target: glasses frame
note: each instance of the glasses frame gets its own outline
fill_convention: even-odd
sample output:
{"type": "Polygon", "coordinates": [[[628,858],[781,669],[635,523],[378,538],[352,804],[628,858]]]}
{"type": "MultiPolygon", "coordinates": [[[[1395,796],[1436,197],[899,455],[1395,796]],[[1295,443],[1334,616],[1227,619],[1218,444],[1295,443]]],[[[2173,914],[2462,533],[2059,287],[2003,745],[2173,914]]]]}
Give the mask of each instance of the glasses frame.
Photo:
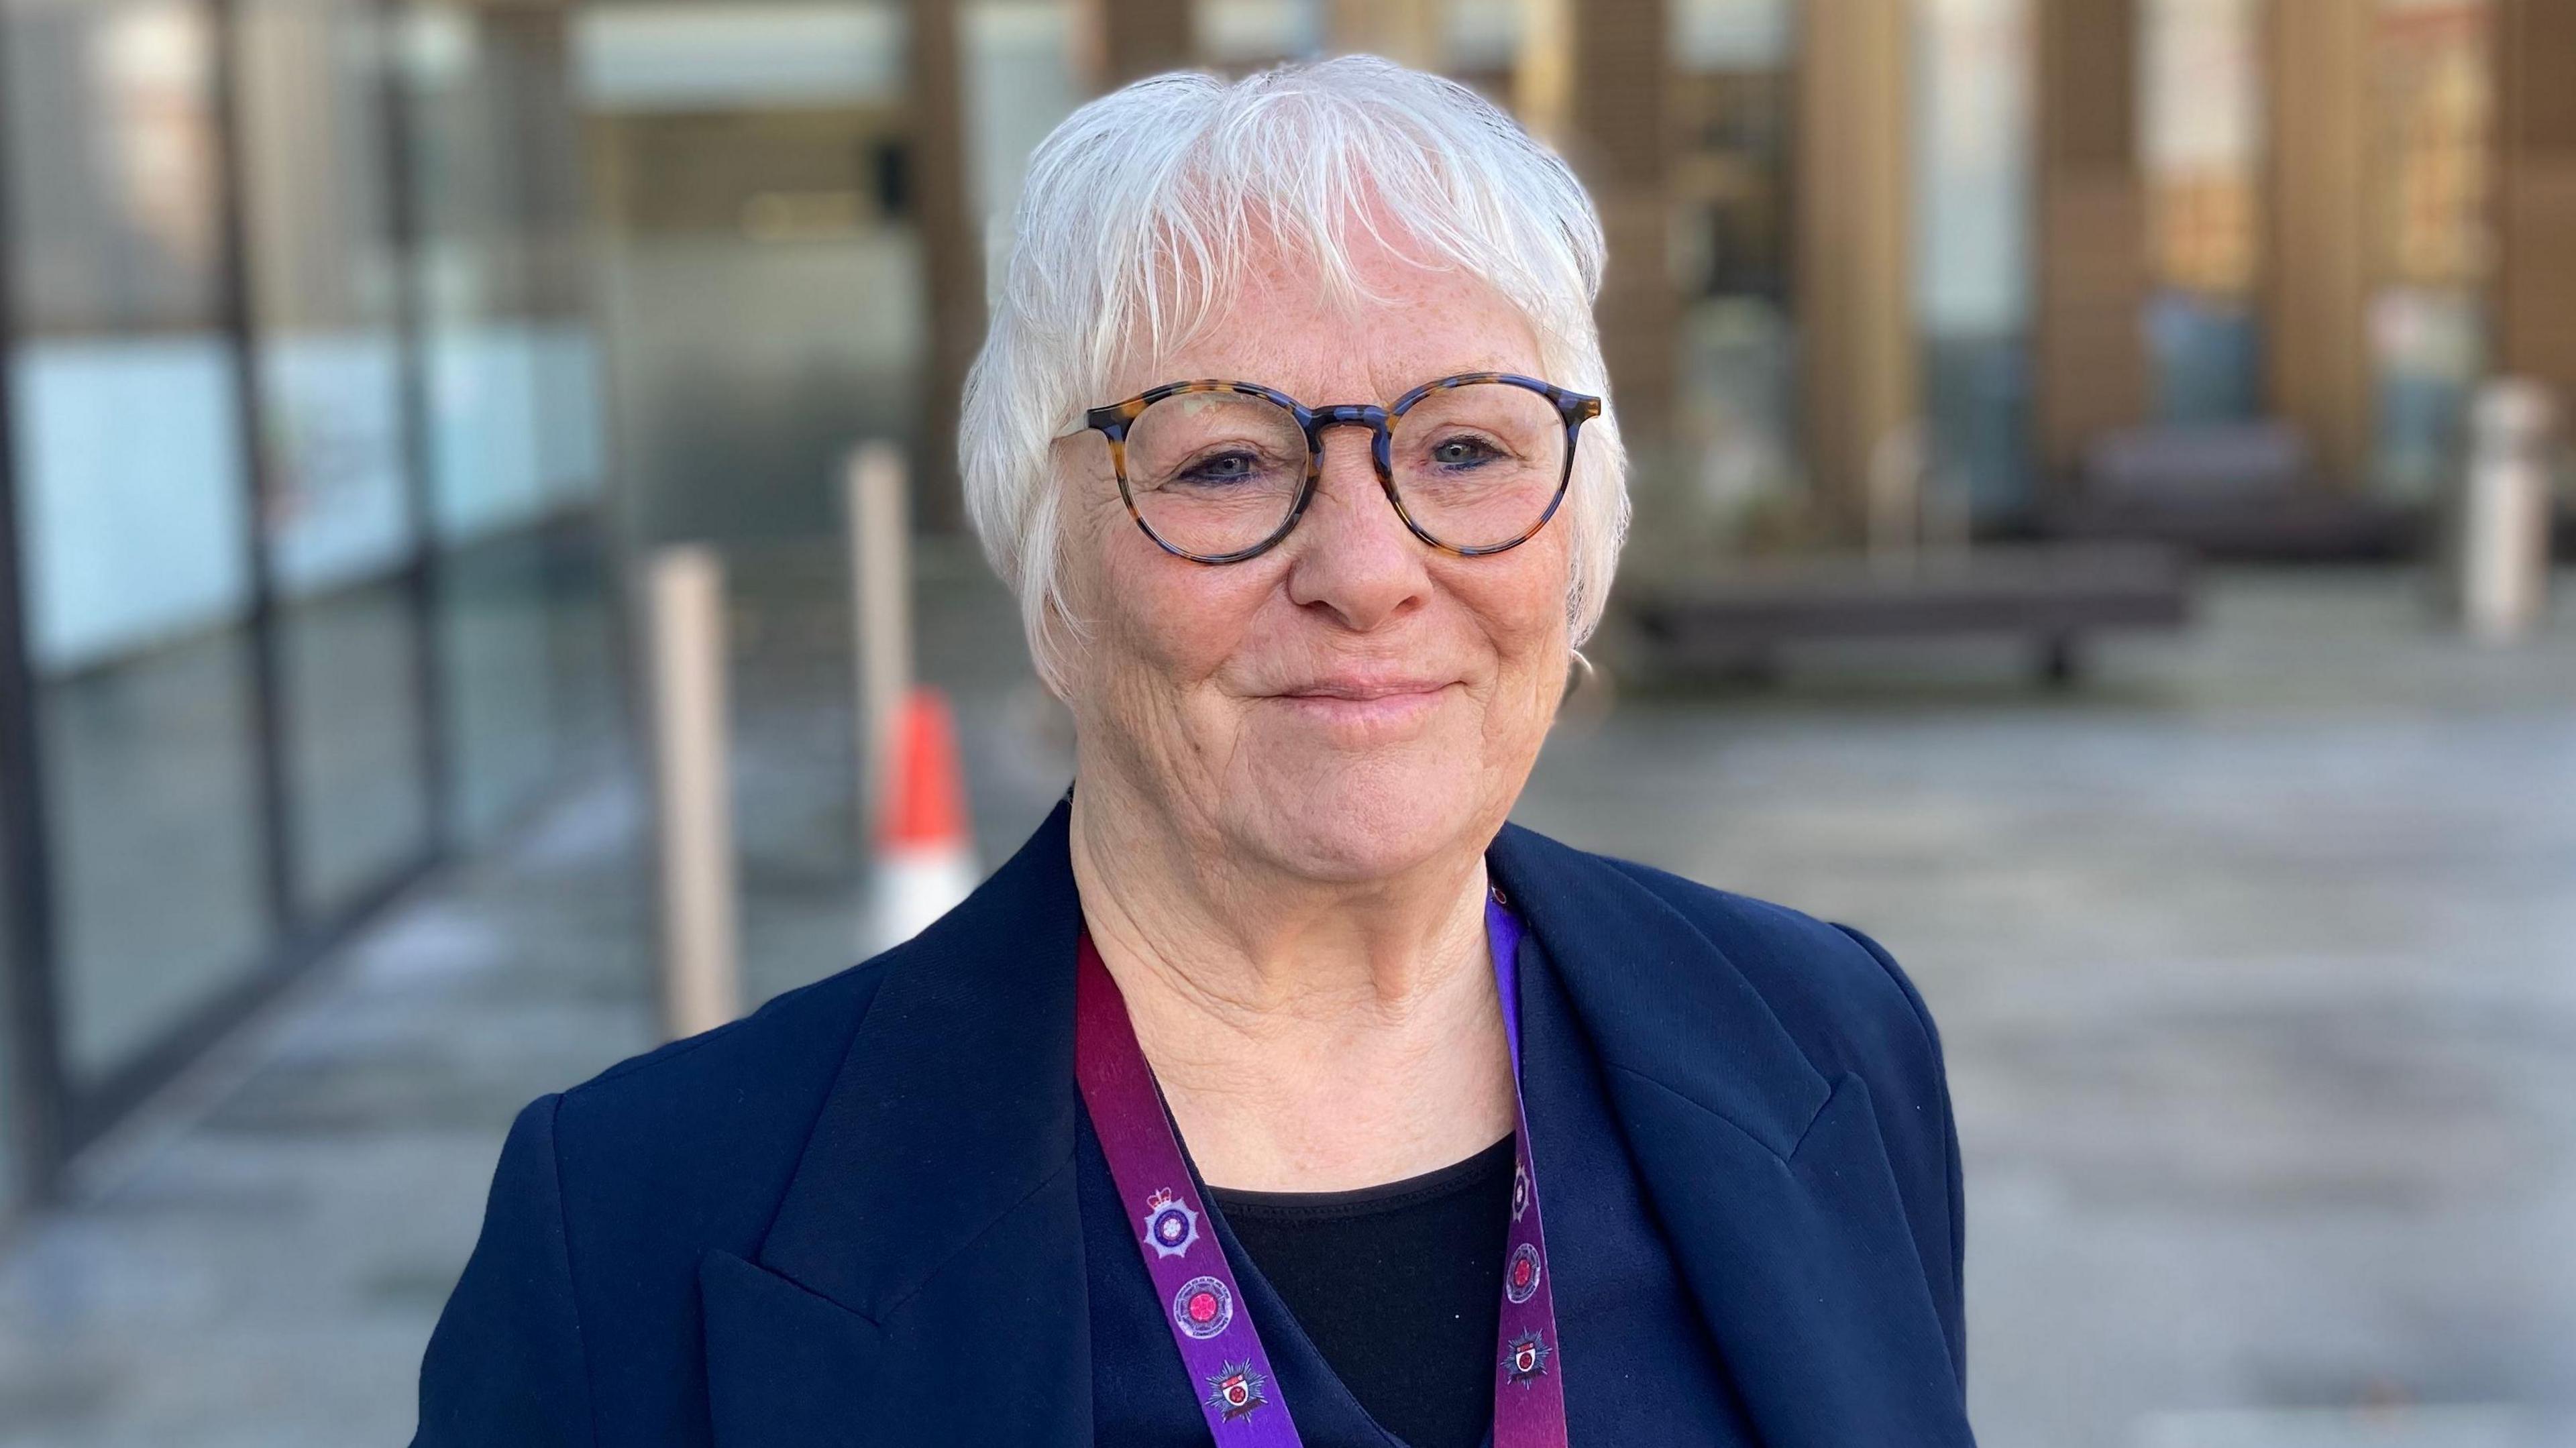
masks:
{"type": "Polygon", "coordinates": [[[1246,561],[1274,548],[1297,526],[1319,485],[1324,430],[1340,426],[1363,426],[1372,431],[1370,454],[1384,495],[1410,533],[1430,547],[1458,556],[1475,557],[1505,552],[1528,541],[1549,523],[1568,492],[1581,423],[1600,415],[1601,398],[1572,391],[1540,379],[1505,372],[1479,371],[1439,378],[1408,391],[1390,405],[1342,404],[1311,408],[1272,388],[1244,381],[1200,380],[1166,383],[1126,400],[1087,409],[1081,422],[1058,436],[1098,430],[1107,439],[1122,500],[1139,529],[1166,553],[1190,561],[1213,566],[1246,561]],[[1305,476],[1285,518],[1271,534],[1246,548],[1219,554],[1202,554],[1183,549],[1157,533],[1139,510],[1127,476],[1126,443],[1132,425],[1152,404],[1180,394],[1230,392],[1267,401],[1289,413],[1303,434],[1308,452],[1305,476]],[[1474,384],[1506,384],[1534,392],[1553,404],[1565,426],[1567,446],[1560,479],[1545,509],[1530,527],[1509,541],[1481,546],[1457,546],[1431,535],[1405,507],[1392,470],[1392,433],[1405,414],[1430,394],[1474,384]]]}

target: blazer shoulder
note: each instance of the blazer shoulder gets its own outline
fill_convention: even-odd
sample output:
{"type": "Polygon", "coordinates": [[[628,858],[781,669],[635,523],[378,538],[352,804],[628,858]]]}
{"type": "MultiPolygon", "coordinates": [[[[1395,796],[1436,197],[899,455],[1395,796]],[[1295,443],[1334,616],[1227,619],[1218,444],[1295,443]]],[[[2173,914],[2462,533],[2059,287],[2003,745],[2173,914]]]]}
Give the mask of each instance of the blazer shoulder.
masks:
{"type": "Polygon", "coordinates": [[[1941,1069],[1936,1028],[1918,990],[1893,957],[1869,936],[1850,926],[1829,922],[1791,907],[1707,885],[1652,866],[1608,856],[1593,857],[1649,891],[1695,926],[1754,985],[1822,1072],[1830,1077],[1846,1069],[1876,1076],[1893,1065],[1915,1080],[1939,1081],[1941,1069]]]}
{"type": "Polygon", "coordinates": [[[1939,1034],[1919,991],[1887,951],[1865,933],[1777,904],[1714,888],[1634,862],[1599,857],[1691,922],[1754,987],[1818,1070],[1830,1079],[1850,1075],[1866,1083],[1955,1371],[1964,1387],[1966,1356],[1964,1313],[1964,1201],[1961,1154],[1939,1034]]]}
{"type": "Polygon", "coordinates": [[[876,994],[889,957],[881,956],[775,998],[745,1018],[630,1058],[563,1093],[555,1111],[554,1145],[562,1176],[566,1215],[577,1226],[639,1213],[698,1226],[704,1244],[742,1250],[756,1240],[795,1166],[852,1041],[876,994]]]}

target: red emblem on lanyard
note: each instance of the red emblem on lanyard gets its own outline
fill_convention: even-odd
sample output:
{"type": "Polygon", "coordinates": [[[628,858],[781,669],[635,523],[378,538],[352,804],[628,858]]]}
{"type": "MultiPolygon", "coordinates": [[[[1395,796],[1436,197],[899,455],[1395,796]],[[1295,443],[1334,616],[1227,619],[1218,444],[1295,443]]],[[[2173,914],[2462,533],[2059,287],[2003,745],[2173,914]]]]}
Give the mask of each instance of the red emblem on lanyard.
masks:
{"type": "Polygon", "coordinates": [[[1247,1363],[1228,1363],[1220,1373],[1209,1379],[1210,1393],[1207,1405],[1218,1410],[1223,1420],[1229,1422],[1244,1417],[1266,1404],[1264,1378],[1247,1363]]]}
{"type": "Polygon", "coordinates": [[[1512,1338],[1502,1365],[1509,1380],[1527,1386],[1545,1373],[1547,1361],[1554,1354],[1536,1331],[1512,1338]]]}
{"type": "Polygon", "coordinates": [[[1505,1289],[1509,1301],[1515,1304],[1525,1303],[1536,1293],[1542,1269],[1541,1257],[1536,1244],[1524,1242],[1514,1251],[1507,1266],[1505,1289]]]}
{"type": "Polygon", "coordinates": [[[1206,1340],[1222,1334],[1232,1321],[1234,1309],[1233,1294],[1225,1282],[1213,1276],[1202,1276],[1185,1283],[1175,1294],[1172,1305],[1173,1319],[1179,1329],[1193,1339],[1206,1340]]]}

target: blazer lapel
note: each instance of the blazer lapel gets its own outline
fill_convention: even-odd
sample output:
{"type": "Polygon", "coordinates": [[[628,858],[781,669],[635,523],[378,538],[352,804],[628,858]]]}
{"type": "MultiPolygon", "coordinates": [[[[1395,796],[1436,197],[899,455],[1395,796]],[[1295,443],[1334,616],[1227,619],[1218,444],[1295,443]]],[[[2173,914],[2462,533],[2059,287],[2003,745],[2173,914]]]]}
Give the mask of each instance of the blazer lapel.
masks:
{"type": "Polygon", "coordinates": [[[1506,827],[1488,854],[1492,871],[1558,967],[1577,1020],[1602,1061],[1613,1108],[1681,1269],[1768,1448],[1845,1448],[1858,1443],[1966,1445],[1972,1442],[1937,1313],[1922,1275],[1863,1081],[1851,1074],[1827,1081],[1724,952],[1662,899],[1610,865],[1519,827],[1506,827]]]}
{"type": "Polygon", "coordinates": [[[901,1441],[1088,1444],[1091,1430],[1089,1327],[1082,1238],[1074,1182],[1073,965],[1080,910],[1067,855],[1068,805],[1061,804],[1015,856],[955,911],[892,953],[756,1261],[711,1252],[700,1269],[715,1441],[724,1448],[901,1441]]]}

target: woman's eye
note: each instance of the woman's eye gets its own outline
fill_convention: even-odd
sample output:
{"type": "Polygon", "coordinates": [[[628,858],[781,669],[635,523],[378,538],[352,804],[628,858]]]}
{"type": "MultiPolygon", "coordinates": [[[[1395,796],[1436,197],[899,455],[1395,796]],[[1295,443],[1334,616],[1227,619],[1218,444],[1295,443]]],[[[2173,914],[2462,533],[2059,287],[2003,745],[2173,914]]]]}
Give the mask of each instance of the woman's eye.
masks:
{"type": "Polygon", "coordinates": [[[1430,457],[1433,462],[1446,466],[1458,466],[1493,460],[1504,455],[1502,450],[1486,439],[1472,436],[1457,436],[1436,442],[1430,450],[1430,457]]]}
{"type": "Polygon", "coordinates": [[[1238,482],[1257,475],[1260,463],[1253,455],[1243,452],[1227,452],[1204,457],[1183,468],[1177,477],[1182,481],[1205,484],[1238,482]]]}

